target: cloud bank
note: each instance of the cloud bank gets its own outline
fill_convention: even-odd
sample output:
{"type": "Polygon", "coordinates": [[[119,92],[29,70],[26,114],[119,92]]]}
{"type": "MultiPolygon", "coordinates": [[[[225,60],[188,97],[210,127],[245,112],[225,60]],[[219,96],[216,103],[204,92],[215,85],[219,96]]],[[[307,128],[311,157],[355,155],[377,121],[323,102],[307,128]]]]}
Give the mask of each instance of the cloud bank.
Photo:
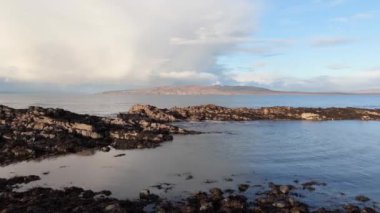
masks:
{"type": "Polygon", "coordinates": [[[62,1],[40,0],[1,0],[0,15],[0,79],[7,79],[7,81],[39,83],[62,85],[116,83],[121,84],[138,83],[145,84],[149,82],[182,81],[212,83],[218,80],[216,75],[221,69],[216,62],[217,57],[232,50],[238,45],[246,41],[254,29],[258,10],[257,1],[247,0],[195,0],[189,1],[167,0],[139,0],[116,0],[112,1],[98,0],[70,0],[62,1]]]}
{"type": "Polygon", "coordinates": [[[364,88],[378,88],[380,80],[380,68],[374,68],[343,75],[332,75],[326,76],[326,75],[307,78],[302,78],[290,76],[282,76],[271,72],[251,71],[253,72],[237,73],[233,74],[232,77],[235,81],[242,85],[253,85],[273,88],[279,90],[309,91],[320,92],[342,91],[343,92],[360,90],[364,88]]]}

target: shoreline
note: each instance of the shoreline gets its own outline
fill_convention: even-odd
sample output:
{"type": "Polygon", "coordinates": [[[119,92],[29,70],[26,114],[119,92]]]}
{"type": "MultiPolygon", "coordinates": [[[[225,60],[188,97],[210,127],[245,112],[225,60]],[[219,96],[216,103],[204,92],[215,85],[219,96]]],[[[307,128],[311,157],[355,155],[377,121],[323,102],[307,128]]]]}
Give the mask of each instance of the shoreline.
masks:
{"type": "MultiPolygon", "coordinates": [[[[187,107],[175,107],[168,109],[162,109],[148,105],[135,105],[126,113],[120,113],[115,117],[104,117],[73,113],[66,110],[36,107],[30,107],[26,109],[15,109],[0,105],[0,116],[1,166],[28,160],[42,159],[90,150],[110,151],[110,147],[120,150],[127,149],[157,148],[161,143],[172,140],[173,135],[201,134],[206,133],[184,129],[176,126],[176,122],[231,121],[282,120],[313,121],[345,120],[380,121],[380,109],[336,108],[303,108],[281,107],[245,108],[229,108],[212,105],[206,105],[187,107]]],[[[240,184],[230,191],[223,191],[219,188],[209,188],[205,185],[203,192],[195,192],[191,195],[183,197],[181,201],[168,200],[153,194],[148,190],[142,190],[137,200],[124,200],[112,198],[110,191],[95,192],[74,186],[63,189],[58,189],[39,187],[32,188],[25,191],[16,191],[21,185],[41,179],[37,176],[32,175],[24,177],[13,177],[9,179],[0,179],[0,209],[5,209],[9,212],[25,211],[34,212],[52,212],[56,211],[71,212],[81,212],[85,211],[96,212],[142,212],[149,210],[160,212],[312,212],[377,212],[379,207],[363,195],[357,195],[357,202],[351,202],[335,207],[321,205],[313,206],[302,201],[302,196],[297,190],[312,191],[319,187],[326,187],[324,183],[313,181],[288,185],[278,185],[268,182],[268,187],[251,195],[247,195],[243,192],[254,186],[249,183],[240,184]]]]}
{"type": "Polygon", "coordinates": [[[185,196],[180,200],[168,200],[152,193],[147,189],[141,191],[138,199],[128,200],[113,198],[111,192],[107,190],[96,192],[91,190],[73,186],[62,189],[56,189],[44,187],[36,187],[23,191],[16,191],[20,186],[35,181],[40,180],[40,176],[31,175],[27,176],[18,176],[7,179],[0,178],[0,209],[4,212],[111,212],[115,213],[120,212],[259,212],[283,212],[300,213],[313,212],[318,213],[341,212],[361,212],[370,213],[377,212],[378,208],[377,204],[364,195],[356,195],[355,201],[337,205],[310,205],[300,200],[306,195],[299,194],[300,189],[308,193],[312,193],[319,187],[327,187],[325,183],[316,181],[311,181],[285,185],[280,185],[269,182],[266,188],[258,191],[252,195],[246,195],[245,191],[257,186],[247,183],[238,185],[235,189],[225,190],[215,187],[209,188],[205,186],[205,190],[197,192],[192,192],[191,195],[185,196]]]}
{"type": "Polygon", "coordinates": [[[117,149],[134,149],[155,148],[164,142],[173,140],[173,135],[202,134],[199,132],[185,129],[175,126],[175,122],[208,121],[244,121],[267,120],[298,120],[313,121],[346,120],[380,121],[380,109],[340,108],[269,107],[255,108],[230,108],[213,105],[203,105],[187,107],[159,108],[154,106],[136,104],[127,113],[120,113],[115,117],[105,117],[74,113],[61,109],[30,107],[26,109],[15,109],[0,105],[0,165],[3,166],[22,161],[74,153],[89,149],[97,149],[107,152],[111,147],[117,149]]]}

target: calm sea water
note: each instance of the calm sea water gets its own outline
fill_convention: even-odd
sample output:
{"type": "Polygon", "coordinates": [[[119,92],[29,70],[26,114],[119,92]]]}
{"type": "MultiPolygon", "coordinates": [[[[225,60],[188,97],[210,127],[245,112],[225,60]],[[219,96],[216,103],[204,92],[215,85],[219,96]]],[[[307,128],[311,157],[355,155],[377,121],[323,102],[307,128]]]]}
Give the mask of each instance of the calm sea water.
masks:
{"type": "MultiPolygon", "coordinates": [[[[191,129],[209,132],[209,134],[182,136],[175,136],[173,141],[165,143],[157,149],[133,150],[126,151],[116,150],[107,153],[90,151],[84,153],[36,161],[23,162],[0,168],[0,177],[35,174],[41,176],[42,180],[29,184],[26,188],[39,185],[59,188],[73,185],[95,190],[111,190],[114,196],[120,198],[135,198],[142,189],[149,188],[156,193],[169,198],[177,198],[192,192],[217,186],[226,189],[236,189],[237,184],[248,182],[252,185],[265,185],[270,181],[282,183],[291,183],[295,180],[303,181],[318,180],[327,183],[327,187],[320,187],[314,192],[306,195],[305,201],[315,205],[321,203],[333,205],[343,201],[353,202],[353,197],[359,194],[367,195],[374,201],[380,201],[380,122],[352,121],[327,121],[321,122],[299,121],[255,121],[251,122],[222,122],[180,123],[176,124],[191,129]],[[168,183],[160,190],[151,187],[161,183],[168,183]],[[116,158],[113,156],[124,152],[125,156],[116,158]],[[230,183],[225,178],[233,178],[230,183]],[[41,174],[49,171],[48,175],[41,174]]],[[[45,95],[0,95],[0,103],[18,108],[33,105],[48,107],[59,107],[78,112],[84,113],[108,115],[121,111],[127,111],[130,106],[136,103],[147,103],[164,107],[211,103],[227,106],[246,106],[250,107],[269,106],[352,107],[380,108],[380,96],[144,96],[140,97],[134,96],[78,95],[73,96],[61,95],[57,96],[45,95]]],[[[258,186],[248,190],[248,194],[264,189],[258,186]]]]}
{"type": "Polygon", "coordinates": [[[33,105],[47,107],[57,107],[80,113],[85,113],[101,115],[106,115],[123,111],[127,111],[131,106],[137,103],[146,104],[151,104],[160,107],[185,106],[204,104],[213,104],[230,107],[251,107],[274,106],[314,107],[351,107],[374,108],[380,108],[380,95],[330,95],[326,96],[318,95],[282,95],[260,96],[170,96],[153,96],[145,95],[141,96],[133,95],[80,95],[52,94],[41,95],[39,94],[0,94],[0,104],[6,105],[18,108],[24,108],[33,105]]]}

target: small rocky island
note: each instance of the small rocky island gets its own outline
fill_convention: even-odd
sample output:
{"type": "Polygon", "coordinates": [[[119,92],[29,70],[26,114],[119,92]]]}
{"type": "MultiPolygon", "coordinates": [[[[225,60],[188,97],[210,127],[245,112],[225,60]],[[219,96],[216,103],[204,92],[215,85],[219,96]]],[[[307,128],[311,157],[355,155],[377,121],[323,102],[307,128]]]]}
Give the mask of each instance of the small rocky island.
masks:
{"type": "Polygon", "coordinates": [[[204,105],[178,108],[163,109],[148,105],[135,105],[127,113],[120,113],[115,117],[103,117],[78,114],[61,109],[30,107],[26,109],[15,109],[0,105],[0,166],[20,161],[80,152],[86,149],[101,149],[105,151],[109,150],[109,146],[119,149],[153,148],[159,146],[162,142],[172,140],[174,134],[197,134],[197,132],[180,128],[174,125],[173,122],[184,121],[205,121],[209,120],[222,121],[282,120],[313,120],[317,121],[328,120],[380,120],[380,109],[336,108],[300,108],[282,107],[244,108],[229,108],[212,105],[204,105]]]}
{"type": "MultiPolygon", "coordinates": [[[[109,151],[111,147],[117,149],[130,149],[153,148],[158,146],[163,142],[172,140],[174,134],[202,134],[198,132],[185,129],[175,126],[175,122],[198,121],[241,121],[264,120],[309,120],[313,121],[346,120],[380,121],[380,109],[338,108],[302,108],[280,107],[247,108],[229,108],[212,105],[206,105],[163,109],[148,105],[135,105],[127,113],[120,113],[112,117],[104,117],[74,113],[61,109],[30,107],[26,109],[15,109],[0,105],[0,164],[3,166],[22,161],[74,153],[90,149],[109,151]]],[[[0,212],[144,212],[148,206],[154,205],[152,211],[159,212],[279,212],[293,213],[314,212],[362,212],[370,213],[378,211],[373,207],[365,204],[370,199],[362,195],[357,197],[358,202],[363,204],[349,204],[326,210],[323,206],[313,207],[309,206],[300,200],[297,190],[314,189],[312,185],[324,185],[316,182],[293,185],[277,185],[270,182],[265,191],[260,192],[251,197],[241,193],[249,188],[249,184],[240,184],[234,192],[226,192],[218,188],[204,189],[208,192],[199,192],[185,198],[181,201],[170,201],[163,199],[147,190],[141,192],[138,200],[121,200],[111,197],[111,191],[95,192],[76,187],[57,189],[39,187],[21,191],[16,190],[20,185],[39,180],[38,176],[31,175],[4,179],[0,178],[0,212]]]]}

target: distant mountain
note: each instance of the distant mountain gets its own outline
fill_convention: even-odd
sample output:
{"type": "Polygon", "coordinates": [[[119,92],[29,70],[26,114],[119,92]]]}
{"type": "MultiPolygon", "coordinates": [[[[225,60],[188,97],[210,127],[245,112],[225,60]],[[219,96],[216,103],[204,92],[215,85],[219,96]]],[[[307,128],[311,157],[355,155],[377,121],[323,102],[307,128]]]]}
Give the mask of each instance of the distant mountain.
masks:
{"type": "Polygon", "coordinates": [[[103,94],[133,94],[140,95],[138,94],[153,95],[238,95],[261,94],[271,94],[280,93],[275,91],[264,88],[251,86],[218,86],[220,85],[212,86],[203,86],[190,85],[186,86],[166,86],[143,89],[128,90],[112,91],[103,92],[103,94]]]}
{"type": "Polygon", "coordinates": [[[360,94],[380,94],[380,88],[374,88],[372,89],[362,90],[356,91],[353,93],[360,94]]]}
{"type": "Polygon", "coordinates": [[[310,92],[288,91],[277,91],[259,87],[251,86],[222,86],[218,85],[212,86],[206,86],[189,85],[185,86],[165,86],[149,88],[141,89],[125,90],[107,91],[100,94],[116,94],[139,95],[275,95],[279,94],[300,95],[349,95],[355,94],[359,95],[366,94],[380,94],[380,89],[363,90],[352,92],[310,92]]]}

